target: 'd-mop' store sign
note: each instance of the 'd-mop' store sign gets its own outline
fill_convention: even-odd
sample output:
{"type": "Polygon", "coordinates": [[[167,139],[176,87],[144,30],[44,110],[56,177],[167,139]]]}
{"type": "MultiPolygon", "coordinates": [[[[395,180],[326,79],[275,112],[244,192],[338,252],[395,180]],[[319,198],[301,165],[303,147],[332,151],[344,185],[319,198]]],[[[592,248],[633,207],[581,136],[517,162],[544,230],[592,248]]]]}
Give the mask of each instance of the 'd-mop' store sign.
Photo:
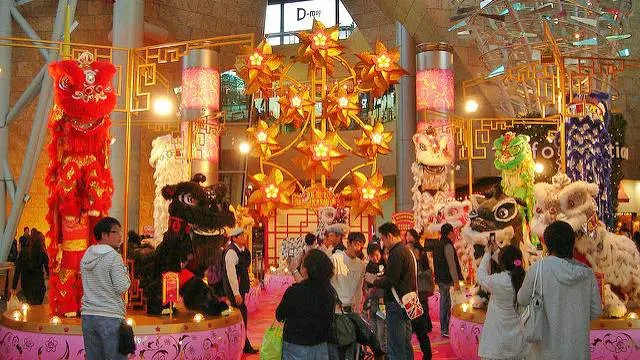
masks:
{"type": "MultiPolygon", "coordinates": [[[[532,147],[533,158],[536,159],[540,157],[547,159],[553,159],[557,157],[556,150],[555,146],[549,143],[533,142],[532,147]]],[[[629,151],[628,147],[620,146],[617,144],[611,146],[609,150],[612,157],[616,159],[628,160],[629,156],[629,151]]]]}
{"type": "Polygon", "coordinates": [[[353,21],[347,10],[341,2],[333,0],[311,0],[309,1],[300,1],[288,3],[284,3],[283,8],[284,32],[291,32],[311,29],[312,27],[314,18],[322,22],[325,26],[329,27],[335,25],[339,20],[340,25],[351,25],[353,21]]]}

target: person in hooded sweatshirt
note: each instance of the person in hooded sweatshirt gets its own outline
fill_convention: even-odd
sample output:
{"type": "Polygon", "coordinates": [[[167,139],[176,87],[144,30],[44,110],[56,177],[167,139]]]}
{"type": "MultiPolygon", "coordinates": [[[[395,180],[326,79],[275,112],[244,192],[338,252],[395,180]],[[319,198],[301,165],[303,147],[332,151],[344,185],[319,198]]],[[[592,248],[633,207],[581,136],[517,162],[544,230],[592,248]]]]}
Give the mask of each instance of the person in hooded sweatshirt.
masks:
{"type": "Polygon", "coordinates": [[[539,277],[537,287],[542,283],[543,314],[542,318],[543,326],[542,340],[531,348],[530,359],[579,360],[591,358],[589,338],[590,322],[600,316],[602,310],[601,300],[596,279],[592,270],[585,265],[573,259],[573,253],[575,241],[575,235],[571,226],[567,222],[557,221],[548,226],[543,237],[550,255],[532,265],[526,275],[522,286],[518,292],[518,304],[525,306],[529,304],[533,290],[535,275],[538,268],[542,266],[539,277]]]}
{"type": "Polygon", "coordinates": [[[123,237],[121,226],[117,219],[105,217],[94,226],[94,235],[98,242],[87,249],[81,261],[80,267],[82,279],[83,293],[81,304],[83,337],[87,360],[105,359],[114,360],[128,358],[118,352],[119,329],[121,323],[125,318],[125,306],[123,295],[128,289],[131,283],[127,269],[121,256],[116,249],[121,246],[123,237]]]}

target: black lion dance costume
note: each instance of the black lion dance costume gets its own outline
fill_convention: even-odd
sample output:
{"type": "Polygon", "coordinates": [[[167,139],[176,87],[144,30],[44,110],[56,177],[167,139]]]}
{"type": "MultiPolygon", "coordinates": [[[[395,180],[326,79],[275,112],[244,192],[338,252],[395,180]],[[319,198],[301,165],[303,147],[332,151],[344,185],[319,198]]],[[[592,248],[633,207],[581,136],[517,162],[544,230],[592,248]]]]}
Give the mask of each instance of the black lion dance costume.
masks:
{"type": "Polygon", "coordinates": [[[203,279],[207,269],[217,271],[226,241],[224,227],[233,227],[235,218],[224,198],[227,189],[221,184],[204,187],[200,184],[207,180],[203,174],[195,174],[191,180],[162,188],[162,196],[169,201],[169,225],[161,243],[151,253],[137,252],[134,256],[136,263],[136,273],[147,300],[147,312],[152,315],[160,315],[166,306],[162,301],[162,274],[168,272],[178,272],[180,276],[179,290],[185,306],[188,310],[200,312],[207,315],[216,316],[229,307],[225,303],[219,301],[217,296],[203,279]]]}

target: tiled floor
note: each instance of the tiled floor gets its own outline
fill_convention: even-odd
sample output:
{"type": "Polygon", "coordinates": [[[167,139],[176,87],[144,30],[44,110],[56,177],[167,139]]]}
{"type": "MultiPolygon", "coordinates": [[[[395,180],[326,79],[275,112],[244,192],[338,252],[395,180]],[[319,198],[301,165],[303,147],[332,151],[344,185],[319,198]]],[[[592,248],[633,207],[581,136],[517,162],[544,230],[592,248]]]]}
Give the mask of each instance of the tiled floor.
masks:
{"type": "MultiPolygon", "coordinates": [[[[262,337],[265,330],[271,325],[275,318],[274,313],[277,306],[280,300],[281,295],[271,295],[263,291],[258,310],[249,314],[248,327],[248,335],[251,342],[255,347],[259,347],[262,342],[262,337]]],[[[456,359],[448,340],[440,337],[439,325],[438,321],[433,323],[434,330],[430,335],[432,346],[433,359],[456,359]]],[[[422,359],[422,354],[420,351],[419,345],[414,335],[413,341],[413,345],[415,353],[415,359],[422,359]]],[[[243,359],[250,360],[259,360],[259,355],[252,355],[248,356],[244,356],[243,359]]]]}

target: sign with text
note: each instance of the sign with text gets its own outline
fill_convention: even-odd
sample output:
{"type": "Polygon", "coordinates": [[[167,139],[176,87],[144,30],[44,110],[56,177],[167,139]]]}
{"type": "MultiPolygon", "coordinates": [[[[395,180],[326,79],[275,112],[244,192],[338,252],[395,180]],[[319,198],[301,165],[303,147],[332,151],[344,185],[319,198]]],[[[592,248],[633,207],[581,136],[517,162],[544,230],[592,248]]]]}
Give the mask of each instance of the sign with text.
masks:
{"type": "Polygon", "coordinates": [[[328,2],[325,0],[312,0],[308,1],[300,1],[293,3],[284,3],[284,32],[307,30],[312,28],[313,20],[314,18],[322,22],[327,26],[331,26],[336,23],[336,15],[335,2],[328,2]]]}
{"type": "Polygon", "coordinates": [[[320,186],[314,186],[307,189],[301,194],[294,194],[292,197],[292,203],[293,207],[298,208],[302,208],[317,209],[321,207],[331,206],[335,205],[337,200],[335,195],[327,189],[320,186]]]}
{"type": "Polygon", "coordinates": [[[404,234],[408,231],[414,227],[414,212],[396,212],[392,214],[392,222],[397,225],[401,232],[402,238],[404,238],[404,234]]]}
{"type": "Polygon", "coordinates": [[[162,274],[162,281],[163,289],[162,293],[163,299],[163,304],[167,304],[169,302],[176,302],[178,298],[179,294],[179,274],[176,272],[168,272],[162,274]]]}

